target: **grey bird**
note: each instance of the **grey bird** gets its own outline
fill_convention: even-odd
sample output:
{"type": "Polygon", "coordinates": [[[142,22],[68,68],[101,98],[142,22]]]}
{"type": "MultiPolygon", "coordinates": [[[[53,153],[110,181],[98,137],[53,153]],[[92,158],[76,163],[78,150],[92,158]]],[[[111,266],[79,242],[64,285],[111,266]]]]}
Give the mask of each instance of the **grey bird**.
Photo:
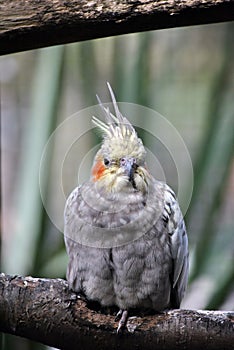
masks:
{"type": "Polygon", "coordinates": [[[69,257],[69,261],[67,269],[67,279],[70,289],[78,293],[83,293],[88,300],[95,301],[104,307],[116,306],[120,309],[119,313],[120,319],[117,332],[124,328],[127,321],[129,309],[150,310],[158,312],[172,308],[179,308],[187,286],[189,261],[188,256],[188,242],[184,220],[174,193],[169,186],[162,182],[158,181],[150,174],[145,162],[146,151],[142,142],[131,123],[119,111],[112,89],[108,84],[115,112],[115,115],[99,101],[101,107],[105,114],[106,123],[93,116],[93,122],[103,133],[103,140],[102,145],[95,157],[90,180],[74,189],[67,200],[64,213],[64,233],[66,249],[69,257]]]}

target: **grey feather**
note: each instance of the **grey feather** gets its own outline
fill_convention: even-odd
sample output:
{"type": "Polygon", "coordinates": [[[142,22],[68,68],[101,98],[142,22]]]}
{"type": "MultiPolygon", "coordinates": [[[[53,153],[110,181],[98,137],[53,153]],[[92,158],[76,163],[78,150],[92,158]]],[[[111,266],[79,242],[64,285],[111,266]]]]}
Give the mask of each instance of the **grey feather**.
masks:
{"type": "Polygon", "coordinates": [[[174,193],[167,185],[154,179],[148,172],[145,166],[145,158],[146,152],[142,142],[131,124],[119,111],[113,91],[107,83],[110,92],[116,116],[112,114],[108,108],[104,107],[99,97],[99,103],[106,117],[106,123],[93,116],[93,121],[104,133],[104,141],[95,158],[104,166],[104,156],[111,156],[109,168],[105,168],[104,174],[109,169],[108,177],[103,176],[102,180],[94,178],[73,190],[67,200],[64,213],[64,229],[65,243],[69,259],[67,271],[67,278],[70,288],[77,292],[83,292],[88,299],[97,301],[104,306],[117,306],[124,311],[133,308],[151,309],[158,311],[173,307],[178,307],[184,295],[187,284],[188,274],[188,242],[184,220],[174,193]],[[120,159],[133,160],[131,179],[124,171],[120,164],[120,159]]]}
{"type": "MultiPolygon", "coordinates": [[[[69,263],[67,271],[67,277],[70,288],[77,292],[83,292],[89,299],[99,301],[103,306],[117,305],[120,309],[139,308],[147,308],[159,311],[171,307],[170,303],[172,291],[175,288],[179,304],[183,297],[187,283],[188,269],[188,253],[187,236],[184,230],[183,218],[176,200],[168,186],[154,180],[151,189],[156,202],[151,204],[155,209],[155,216],[158,209],[169,202],[171,211],[167,225],[162,219],[165,209],[161,212],[161,216],[148,232],[138,239],[125,245],[111,249],[91,247],[83,245],[74,241],[74,235],[72,223],[77,216],[82,216],[85,222],[92,220],[94,214],[81,195],[81,187],[74,190],[68,199],[65,211],[65,241],[69,259],[69,263]],[[173,272],[173,282],[171,283],[170,276],[173,272]],[[157,204],[161,200],[160,206],[157,204]],[[179,218],[178,222],[174,220],[179,218]]],[[[101,227],[108,225],[103,214],[94,222],[101,227]]],[[[93,187],[93,200],[95,201],[96,192],[92,182],[81,186],[93,187]]],[[[116,213],[110,221],[118,223],[120,213],[116,213]]],[[[126,197],[126,213],[131,205],[131,199],[126,197]]],[[[138,211],[130,214],[137,217],[138,211]]],[[[139,206],[139,212],[143,208],[139,206]]],[[[79,231],[74,233],[78,235],[79,231]]]]}

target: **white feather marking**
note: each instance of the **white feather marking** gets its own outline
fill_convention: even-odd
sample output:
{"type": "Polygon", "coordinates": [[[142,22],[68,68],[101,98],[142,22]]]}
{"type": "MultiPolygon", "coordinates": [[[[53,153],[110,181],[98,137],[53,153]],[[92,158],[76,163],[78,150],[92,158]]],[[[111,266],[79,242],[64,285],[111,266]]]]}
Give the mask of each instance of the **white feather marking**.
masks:
{"type": "MultiPolygon", "coordinates": [[[[101,108],[105,115],[106,121],[104,122],[95,117],[92,118],[94,124],[100,128],[104,132],[106,136],[104,142],[107,146],[109,142],[111,146],[115,138],[118,145],[120,140],[128,139],[130,144],[134,145],[130,149],[134,149],[140,145],[141,145],[140,141],[134,128],[131,124],[120,112],[117,105],[116,99],[109,83],[107,85],[109,90],[116,115],[114,115],[110,112],[109,108],[104,106],[97,94],[97,99],[101,108]]],[[[126,149],[126,145],[124,142],[123,145],[124,149],[126,149]]],[[[142,149],[143,154],[145,153],[142,145],[143,151],[142,149]]]]}
{"type": "Polygon", "coordinates": [[[111,87],[108,81],[107,84],[112,100],[115,112],[116,115],[119,121],[121,121],[122,120],[123,122],[123,117],[119,110],[115,97],[115,96],[111,87]]]}
{"type": "Polygon", "coordinates": [[[104,130],[108,131],[109,129],[109,127],[103,122],[99,119],[97,117],[93,116],[92,119],[94,124],[100,127],[104,130]]]}

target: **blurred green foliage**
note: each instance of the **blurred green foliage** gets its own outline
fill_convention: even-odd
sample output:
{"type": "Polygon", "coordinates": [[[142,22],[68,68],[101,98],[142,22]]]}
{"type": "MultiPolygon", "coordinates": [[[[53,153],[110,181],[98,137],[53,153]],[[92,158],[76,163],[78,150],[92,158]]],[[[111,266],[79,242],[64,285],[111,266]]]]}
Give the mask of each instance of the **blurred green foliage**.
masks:
{"type": "MultiPolygon", "coordinates": [[[[119,101],[133,102],[155,109],[170,121],[183,137],[191,155],[194,166],[194,191],[188,212],[185,218],[189,233],[191,265],[190,284],[184,306],[188,308],[231,308],[234,303],[233,289],[234,283],[234,244],[233,231],[234,179],[233,156],[234,134],[234,61],[233,24],[220,24],[206,26],[165,30],[97,40],[6,56],[0,59],[2,91],[2,166],[3,231],[2,248],[2,267],[4,272],[47,277],[65,277],[67,260],[62,235],[49,219],[41,202],[38,180],[38,174],[43,148],[50,135],[61,122],[78,110],[96,104],[96,92],[105,101],[109,101],[106,86],[106,80],[110,82],[119,101]]],[[[16,337],[4,336],[1,349],[44,349],[43,345],[34,343],[16,337]]],[[[48,199],[53,201],[54,195],[51,189],[54,173],[52,168],[54,155],[52,153],[46,176],[48,183],[48,199]]],[[[174,188],[178,185],[172,174],[168,179],[169,184],[174,188]]],[[[141,136],[147,143],[147,134],[143,132],[141,136]]],[[[95,135],[91,135],[97,143],[101,141],[95,135]]]]}

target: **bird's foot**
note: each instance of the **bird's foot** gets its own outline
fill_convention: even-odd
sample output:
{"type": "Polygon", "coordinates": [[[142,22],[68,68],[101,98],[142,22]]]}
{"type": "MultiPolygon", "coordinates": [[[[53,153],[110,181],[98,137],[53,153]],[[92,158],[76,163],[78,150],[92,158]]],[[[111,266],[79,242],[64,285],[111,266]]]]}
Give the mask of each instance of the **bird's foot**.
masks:
{"type": "Polygon", "coordinates": [[[128,317],[128,311],[126,310],[119,310],[117,314],[115,319],[116,321],[119,320],[117,331],[117,334],[124,330],[125,327],[127,323],[128,317]]]}

